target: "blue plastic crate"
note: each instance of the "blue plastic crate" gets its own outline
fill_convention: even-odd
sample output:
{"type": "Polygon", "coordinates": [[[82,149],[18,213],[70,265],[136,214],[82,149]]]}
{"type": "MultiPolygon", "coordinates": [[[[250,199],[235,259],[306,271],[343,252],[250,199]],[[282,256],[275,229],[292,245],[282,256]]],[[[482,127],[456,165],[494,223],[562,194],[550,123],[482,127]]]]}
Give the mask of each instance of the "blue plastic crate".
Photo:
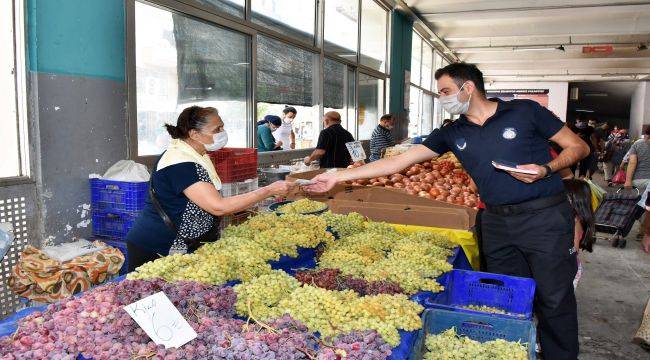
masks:
{"type": "MultiPolygon", "coordinates": [[[[112,247],[116,248],[121,251],[125,258],[125,261],[120,269],[119,274],[121,276],[125,275],[128,271],[128,258],[127,245],[125,241],[103,239],[99,239],[99,240],[112,247]]],[[[113,282],[122,281],[123,277],[119,280],[112,279],[114,280],[108,282],[113,282]]]]}
{"type": "Polygon", "coordinates": [[[312,269],[316,267],[316,251],[312,248],[299,248],[297,249],[298,255],[297,257],[292,257],[285,255],[281,256],[278,261],[269,261],[269,263],[274,270],[282,270],[293,276],[298,271],[305,269],[312,269]]]}
{"type": "Polygon", "coordinates": [[[482,314],[473,314],[450,311],[442,309],[427,309],[423,314],[423,328],[419,331],[418,335],[408,359],[411,360],[421,359],[426,350],[425,345],[425,339],[427,334],[439,334],[455,326],[457,334],[466,336],[477,341],[483,342],[500,339],[528,344],[528,351],[529,359],[535,360],[536,329],[532,321],[516,319],[494,317],[482,314]]]}
{"type": "Polygon", "coordinates": [[[144,207],[144,203],[148,196],[148,182],[128,182],[98,179],[89,179],[91,191],[91,205],[93,210],[108,211],[141,211],[144,207]]]}
{"type": "Polygon", "coordinates": [[[483,305],[501,309],[510,314],[489,314],[490,316],[525,319],[532,319],[533,302],[536,285],[533,279],[496,274],[463,270],[453,270],[443,276],[448,278],[444,280],[446,287],[443,292],[427,298],[424,302],[425,307],[437,308],[467,313],[477,313],[484,314],[486,313],[460,308],[469,305],[483,305]]]}
{"type": "Polygon", "coordinates": [[[92,215],[93,235],[96,236],[114,239],[124,239],[140,214],[132,212],[110,211],[101,211],[93,210],[92,215]]]}

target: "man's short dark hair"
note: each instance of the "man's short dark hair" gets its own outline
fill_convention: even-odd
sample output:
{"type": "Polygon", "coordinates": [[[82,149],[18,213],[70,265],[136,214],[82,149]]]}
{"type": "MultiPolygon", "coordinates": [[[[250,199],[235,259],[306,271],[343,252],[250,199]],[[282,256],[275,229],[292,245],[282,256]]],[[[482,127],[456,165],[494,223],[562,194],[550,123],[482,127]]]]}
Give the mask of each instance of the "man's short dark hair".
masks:
{"type": "Polygon", "coordinates": [[[390,114],[386,114],[382,116],[381,115],[380,121],[388,120],[392,120],[393,117],[392,114],[388,113],[390,114]]]}
{"type": "Polygon", "coordinates": [[[484,84],[483,75],[481,71],[473,64],[462,62],[458,63],[453,63],[439,69],[435,73],[435,79],[438,80],[445,75],[449,76],[459,88],[467,81],[472,81],[479,92],[484,96],[486,95],[484,84]]]}

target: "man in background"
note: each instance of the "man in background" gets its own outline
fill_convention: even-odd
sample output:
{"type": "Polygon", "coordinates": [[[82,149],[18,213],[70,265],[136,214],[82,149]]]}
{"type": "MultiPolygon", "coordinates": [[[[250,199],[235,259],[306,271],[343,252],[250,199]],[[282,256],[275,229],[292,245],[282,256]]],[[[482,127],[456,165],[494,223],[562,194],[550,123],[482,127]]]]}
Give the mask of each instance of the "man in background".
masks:
{"type": "Polygon", "coordinates": [[[304,163],[308,165],[313,161],[320,160],[320,168],[345,168],[350,165],[352,161],[346,143],[354,141],[353,135],[341,126],[341,117],[339,113],[335,111],[326,112],[323,119],[324,128],[320,133],[316,148],[312,154],[304,158],[304,163]]]}
{"type": "Polygon", "coordinates": [[[378,125],[373,132],[370,141],[370,153],[369,161],[375,161],[381,158],[386,148],[396,145],[391,132],[394,126],[394,117],[390,114],[385,114],[380,119],[378,125]]]}

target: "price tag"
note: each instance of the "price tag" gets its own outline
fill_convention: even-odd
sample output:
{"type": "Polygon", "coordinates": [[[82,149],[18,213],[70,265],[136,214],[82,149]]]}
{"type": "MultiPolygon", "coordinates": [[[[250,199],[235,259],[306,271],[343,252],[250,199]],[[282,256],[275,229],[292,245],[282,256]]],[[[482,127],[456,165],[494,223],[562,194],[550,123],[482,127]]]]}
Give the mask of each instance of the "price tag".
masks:
{"type": "Polygon", "coordinates": [[[161,291],[124,307],[124,309],[138,324],[152,340],[157,345],[163,344],[167,348],[173,347],[177,348],[196,338],[197,334],[165,294],[161,291]]]}
{"type": "Polygon", "coordinates": [[[366,155],[360,141],[352,141],[354,142],[350,142],[346,143],[346,146],[351,156],[353,162],[361,161],[366,159],[366,155]]]}

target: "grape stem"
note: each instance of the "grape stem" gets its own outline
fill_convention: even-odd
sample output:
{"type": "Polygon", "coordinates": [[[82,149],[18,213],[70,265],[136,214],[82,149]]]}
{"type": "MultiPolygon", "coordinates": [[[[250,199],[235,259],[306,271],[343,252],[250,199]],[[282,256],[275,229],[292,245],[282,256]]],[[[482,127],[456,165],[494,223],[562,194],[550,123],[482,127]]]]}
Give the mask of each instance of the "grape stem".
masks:
{"type": "Polygon", "coordinates": [[[261,327],[266,329],[270,332],[278,334],[278,331],[270,326],[262,322],[257,320],[253,315],[251,307],[251,303],[250,299],[247,299],[248,316],[261,327]]]}

